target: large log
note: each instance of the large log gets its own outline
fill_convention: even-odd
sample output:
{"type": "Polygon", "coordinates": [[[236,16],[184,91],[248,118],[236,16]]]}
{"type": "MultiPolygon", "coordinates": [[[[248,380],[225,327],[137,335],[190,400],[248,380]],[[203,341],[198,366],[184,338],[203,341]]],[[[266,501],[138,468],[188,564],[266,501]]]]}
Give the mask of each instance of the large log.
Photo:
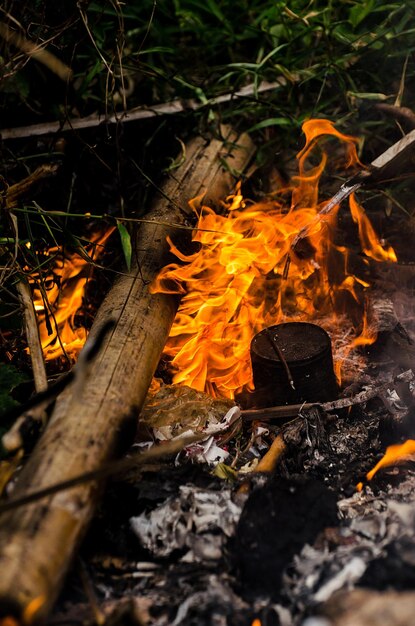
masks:
{"type": "MultiPolygon", "coordinates": [[[[204,196],[204,204],[212,204],[227,195],[253,155],[254,147],[246,134],[239,137],[227,130],[227,141],[212,140],[208,145],[201,137],[191,141],[186,148],[186,160],[166,182],[140,229],[135,245],[137,263],[130,275],[121,277],[112,289],[100,308],[90,334],[91,340],[110,317],[117,323],[89,368],[83,385],[78,376],[58,401],[49,425],[23,470],[12,495],[17,497],[98,468],[118,454],[127,430],[134,431],[139,413],[171,327],[178,304],[177,298],[164,294],[149,294],[149,284],[170,258],[165,236],[175,236],[178,232],[176,225],[185,225],[191,213],[188,201],[197,196],[204,196]]],[[[62,492],[4,514],[0,518],[0,616],[9,615],[23,621],[38,622],[44,619],[51,608],[97,504],[101,490],[96,483],[89,483],[62,492]]]]}

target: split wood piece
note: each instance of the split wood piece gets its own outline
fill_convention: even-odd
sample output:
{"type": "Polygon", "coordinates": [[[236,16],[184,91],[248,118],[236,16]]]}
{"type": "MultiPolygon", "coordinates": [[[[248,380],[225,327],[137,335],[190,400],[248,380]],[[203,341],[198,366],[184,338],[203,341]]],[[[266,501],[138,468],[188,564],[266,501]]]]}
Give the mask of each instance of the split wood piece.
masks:
{"type": "MultiPolygon", "coordinates": [[[[59,399],[47,428],[23,470],[12,496],[18,497],[99,468],[115,457],[122,446],[130,443],[143,402],[169,333],[178,305],[178,298],[167,294],[150,294],[149,285],[163,266],[171,260],[166,235],[176,239],[179,231],[174,225],[185,225],[192,214],[187,202],[197,196],[204,196],[204,204],[213,204],[227,195],[236,181],[231,172],[243,172],[254,152],[253,144],[247,135],[239,137],[227,130],[225,141],[212,140],[208,145],[199,137],[186,146],[186,160],[167,181],[148,216],[151,221],[142,225],[135,242],[136,265],[130,275],[121,277],[115,284],[101,306],[90,334],[91,341],[108,319],[115,319],[116,325],[104,342],[100,352],[89,367],[88,383],[71,395],[72,383],[59,399]]],[[[36,610],[31,619],[35,622],[43,620],[50,610],[95,509],[101,490],[95,482],[78,486],[4,514],[0,518],[0,615],[11,614],[21,619],[28,607],[35,606],[36,610]]]]}

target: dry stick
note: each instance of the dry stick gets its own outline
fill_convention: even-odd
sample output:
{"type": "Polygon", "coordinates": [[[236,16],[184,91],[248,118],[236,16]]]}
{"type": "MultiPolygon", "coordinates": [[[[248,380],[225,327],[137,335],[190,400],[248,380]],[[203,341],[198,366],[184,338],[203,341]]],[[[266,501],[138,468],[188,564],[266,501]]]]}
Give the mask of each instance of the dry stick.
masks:
{"type": "Polygon", "coordinates": [[[17,284],[17,288],[20,299],[24,309],[24,315],[26,335],[32,366],[35,388],[37,392],[42,392],[47,388],[48,384],[46,370],[45,366],[35,310],[29,285],[24,280],[20,280],[17,284]]]}
{"type": "Polygon", "coordinates": [[[396,119],[396,120],[405,124],[407,128],[411,129],[415,129],[415,114],[410,108],[406,107],[402,107],[390,104],[384,103],[378,103],[374,105],[374,108],[396,119]]]}
{"type": "Polygon", "coordinates": [[[101,610],[94,585],[85,563],[82,558],[78,558],[78,574],[80,578],[85,596],[87,597],[88,603],[91,611],[93,622],[96,626],[103,626],[106,620],[104,612],[101,610]]]}
{"type": "Polygon", "coordinates": [[[6,194],[6,209],[13,209],[17,205],[20,198],[32,190],[33,186],[39,183],[40,181],[56,174],[58,170],[58,165],[54,164],[43,164],[35,169],[31,174],[17,183],[8,187],[6,194]]]}
{"type": "Polygon", "coordinates": [[[321,403],[306,403],[256,409],[242,410],[241,415],[242,419],[247,421],[258,420],[264,420],[283,419],[296,416],[300,414],[302,410],[307,410],[317,406],[327,412],[333,412],[359,404],[362,404],[378,396],[392,386],[396,382],[410,382],[414,380],[414,375],[411,369],[406,371],[398,375],[394,378],[376,387],[372,387],[353,396],[329,402],[321,403]]]}
{"type": "MultiPolygon", "coordinates": [[[[229,131],[223,131],[229,142],[212,141],[208,144],[201,138],[194,139],[186,148],[186,160],[165,183],[162,196],[157,197],[148,216],[149,222],[140,227],[134,246],[137,263],[129,275],[120,277],[110,291],[99,310],[87,341],[87,347],[108,318],[116,319],[116,324],[105,340],[101,350],[90,366],[89,381],[80,396],[72,397],[73,384],[69,385],[57,402],[49,424],[19,477],[12,496],[17,498],[101,469],[119,453],[120,447],[130,444],[138,416],[167,338],[178,306],[178,297],[167,294],[150,294],[149,285],[163,266],[171,260],[166,235],[177,239],[178,233],[172,224],[186,224],[192,214],[191,209],[186,210],[190,199],[203,195],[205,204],[211,205],[228,194],[235,182],[231,171],[243,171],[254,152],[253,144],[246,135],[239,138],[229,131]],[[157,222],[170,223],[170,227],[157,222]]],[[[40,621],[46,617],[54,601],[99,500],[101,486],[94,480],[50,496],[45,500],[25,505],[3,514],[0,519],[0,614],[12,614],[20,619],[26,607],[37,598],[44,600],[34,618],[40,621]]]]}
{"type": "MultiPolygon", "coordinates": [[[[2,140],[15,139],[36,136],[72,130],[77,130],[96,127],[102,124],[126,123],[132,121],[136,121],[162,115],[177,114],[190,110],[194,111],[199,109],[233,101],[242,98],[255,97],[259,94],[278,89],[287,86],[288,82],[284,76],[280,76],[277,81],[273,82],[262,81],[259,85],[252,83],[235,92],[228,93],[212,98],[205,103],[195,99],[183,100],[177,100],[152,106],[140,106],[124,112],[105,117],[96,114],[83,118],[74,118],[59,122],[50,122],[21,127],[0,130],[0,136],[2,140]]],[[[301,72],[290,76],[290,83],[302,81],[302,76],[301,72]]],[[[352,65],[358,60],[358,56],[352,56],[346,63],[347,67],[352,65]]],[[[309,71],[314,68],[310,66],[309,71]]]]}
{"type": "Polygon", "coordinates": [[[35,44],[20,33],[16,32],[3,22],[0,22],[0,37],[20,50],[28,56],[43,64],[54,73],[62,80],[66,82],[72,78],[72,70],[70,68],[54,55],[48,51],[41,45],[35,44]]]}
{"type": "Polygon", "coordinates": [[[235,92],[224,94],[211,99],[206,104],[194,99],[184,100],[177,100],[152,106],[142,106],[105,117],[96,114],[83,118],[75,118],[60,122],[50,122],[21,127],[0,130],[1,140],[8,140],[43,135],[72,130],[78,130],[97,127],[102,124],[108,124],[125,123],[165,115],[171,115],[181,113],[188,110],[196,110],[209,106],[214,106],[241,98],[250,97],[285,86],[287,81],[282,77],[278,81],[270,83],[265,81],[258,86],[251,84],[235,92]]]}
{"type": "MultiPolygon", "coordinates": [[[[24,309],[24,315],[27,343],[29,348],[35,387],[37,393],[42,393],[47,389],[48,385],[47,377],[38,327],[37,320],[32,298],[30,287],[24,280],[20,280],[17,284],[18,294],[24,309]]],[[[23,442],[21,434],[21,428],[26,419],[30,418],[40,422],[45,423],[46,417],[44,405],[40,405],[28,414],[21,415],[11,428],[2,438],[2,443],[7,452],[14,452],[23,446],[23,442]]]]}
{"type": "MultiPolygon", "coordinates": [[[[22,279],[17,284],[18,293],[24,309],[24,313],[27,342],[29,347],[36,390],[38,394],[42,394],[46,391],[48,386],[46,373],[36,317],[30,289],[27,283],[22,279]]],[[[6,193],[5,206],[9,213],[11,219],[17,221],[14,215],[13,210],[21,197],[28,193],[34,186],[42,180],[55,174],[57,170],[57,165],[44,164],[36,169],[33,173],[17,183],[8,187],[6,193]]],[[[24,411],[19,412],[19,417],[10,430],[2,437],[2,443],[7,452],[13,452],[21,448],[23,444],[21,433],[21,428],[27,417],[44,423],[46,417],[44,405],[39,405],[28,415],[20,415],[24,411]]],[[[15,257],[17,254],[18,238],[16,225],[16,246],[15,257]]]]}
{"type": "Polygon", "coordinates": [[[76,486],[95,481],[101,481],[105,478],[119,474],[131,469],[144,465],[169,456],[176,455],[186,447],[192,444],[207,439],[205,434],[179,438],[153,447],[148,450],[136,455],[111,462],[101,468],[80,474],[72,478],[26,494],[0,503],[0,514],[46,498],[53,495],[70,489],[76,486]]]}

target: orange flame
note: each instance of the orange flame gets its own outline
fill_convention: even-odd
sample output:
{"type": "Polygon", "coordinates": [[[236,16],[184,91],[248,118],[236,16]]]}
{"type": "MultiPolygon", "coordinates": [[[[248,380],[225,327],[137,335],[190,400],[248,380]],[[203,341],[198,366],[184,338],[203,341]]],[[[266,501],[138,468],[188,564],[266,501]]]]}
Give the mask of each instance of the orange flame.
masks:
{"type": "Polygon", "coordinates": [[[359,232],[359,236],[363,252],[369,257],[370,257],[377,261],[387,261],[396,262],[397,258],[395,252],[391,247],[385,248],[381,246],[377,239],[374,229],[364,212],[363,208],[358,203],[353,193],[350,197],[350,208],[353,219],[358,225],[359,232]]]}
{"type": "Polygon", "coordinates": [[[40,595],[30,601],[24,609],[21,620],[19,620],[12,616],[6,616],[0,619],[0,626],[30,626],[36,618],[36,615],[45,603],[46,599],[44,595],[40,595]]]}
{"type": "MultiPolygon", "coordinates": [[[[389,446],[381,460],[367,473],[366,478],[369,482],[373,478],[376,473],[382,468],[405,462],[409,460],[413,460],[413,456],[415,453],[415,440],[410,439],[401,444],[397,444],[389,446]]],[[[358,491],[361,491],[363,487],[363,483],[358,483],[357,487],[358,491]]]]}
{"type": "MultiPolygon", "coordinates": [[[[183,295],[165,352],[173,358],[174,375],[173,382],[232,398],[237,390],[250,385],[251,371],[249,352],[251,338],[264,327],[289,319],[312,319],[354,308],[359,311],[361,332],[360,341],[367,341],[367,323],[362,318],[364,289],[369,285],[348,270],[348,250],[333,243],[337,209],[327,215],[316,217],[325,204],[318,199],[320,179],[328,160],[327,141],[320,141],[326,134],[336,138],[346,146],[343,168],[360,166],[356,151],[357,139],[338,132],[329,120],[310,120],[302,126],[306,136],[306,145],[297,156],[299,160],[299,175],[292,179],[290,188],[278,191],[281,199],[252,204],[244,201],[238,186],[235,194],[227,198],[228,215],[218,215],[209,207],[199,209],[198,224],[192,238],[199,247],[199,251],[188,255],[183,253],[169,240],[171,251],[181,262],[165,266],[152,286],[152,292],[178,293],[183,295]],[[309,224],[308,239],[303,239],[293,254],[292,244],[297,234],[309,224]],[[291,260],[288,276],[283,276],[288,256],[291,260]],[[320,161],[310,167],[309,160],[312,155],[320,161]]],[[[362,208],[352,198],[351,205],[364,252],[376,260],[396,260],[393,251],[382,247],[362,208]]]]}
{"type": "Polygon", "coordinates": [[[22,618],[22,622],[25,626],[29,626],[34,620],[38,611],[42,608],[46,601],[45,595],[41,595],[31,600],[25,608],[23,614],[22,618]]]}
{"type": "Polygon", "coordinates": [[[86,328],[75,325],[75,317],[82,305],[85,288],[90,276],[90,262],[96,260],[102,251],[102,247],[115,228],[111,227],[104,233],[97,233],[91,238],[92,250],[89,257],[80,256],[78,252],[65,256],[59,248],[52,248],[48,251],[48,255],[56,255],[52,272],[45,282],[45,289],[41,290],[36,287],[33,291],[34,304],[38,315],[38,327],[45,360],[53,360],[65,354],[74,361],[84,344],[87,336],[86,328]]]}

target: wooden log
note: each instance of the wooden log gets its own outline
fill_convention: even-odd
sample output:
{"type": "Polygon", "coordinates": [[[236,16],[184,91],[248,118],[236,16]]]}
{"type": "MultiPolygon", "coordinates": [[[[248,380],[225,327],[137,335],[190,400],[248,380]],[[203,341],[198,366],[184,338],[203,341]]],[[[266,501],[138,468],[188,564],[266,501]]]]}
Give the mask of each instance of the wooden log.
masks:
{"type": "MultiPolygon", "coordinates": [[[[160,269],[170,260],[166,235],[175,236],[179,232],[174,225],[186,225],[191,214],[188,201],[203,194],[205,204],[212,204],[228,194],[236,179],[235,173],[243,171],[255,149],[247,135],[239,137],[227,130],[225,142],[213,140],[208,144],[198,137],[186,146],[186,160],[167,180],[147,217],[152,221],[142,225],[135,242],[136,264],[130,275],[121,277],[111,290],[99,310],[90,335],[92,341],[102,325],[112,317],[116,322],[95,360],[82,373],[88,379],[83,383],[79,372],[58,401],[47,429],[23,470],[12,495],[17,497],[101,467],[119,453],[120,444],[132,441],[125,433],[135,431],[137,418],[170,330],[178,304],[177,297],[165,294],[150,294],[149,285],[160,269]]],[[[81,485],[4,514],[0,518],[0,616],[9,615],[35,623],[44,620],[51,608],[97,504],[101,490],[96,483],[81,485]]]]}

